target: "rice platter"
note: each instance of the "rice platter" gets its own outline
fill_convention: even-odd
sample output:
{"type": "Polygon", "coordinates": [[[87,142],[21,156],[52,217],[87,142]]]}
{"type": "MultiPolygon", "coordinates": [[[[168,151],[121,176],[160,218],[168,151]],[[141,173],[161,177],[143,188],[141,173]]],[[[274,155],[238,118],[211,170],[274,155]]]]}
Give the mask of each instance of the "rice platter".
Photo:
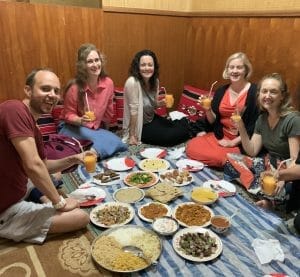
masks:
{"type": "Polygon", "coordinates": [[[98,265],[110,271],[124,273],[135,272],[144,269],[149,266],[143,258],[138,257],[131,253],[126,252],[121,248],[128,245],[135,246],[143,250],[145,256],[153,262],[159,258],[162,250],[162,243],[158,235],[153,231],[143,227],[134,225],[128,225],[126,226],[116,227],[108,230],[100,234],[94,241],[91,248],[92,257],[98,265]]]}
{"type": "Polygon", "coordinates": [[[138,188],[133,187],[131,188],[122,188],[118,190],[114,193],[113,197],[116,201],[126,203],[134,203],[139,201],[143,199],[145,194],[144,191],[138,188]]]}

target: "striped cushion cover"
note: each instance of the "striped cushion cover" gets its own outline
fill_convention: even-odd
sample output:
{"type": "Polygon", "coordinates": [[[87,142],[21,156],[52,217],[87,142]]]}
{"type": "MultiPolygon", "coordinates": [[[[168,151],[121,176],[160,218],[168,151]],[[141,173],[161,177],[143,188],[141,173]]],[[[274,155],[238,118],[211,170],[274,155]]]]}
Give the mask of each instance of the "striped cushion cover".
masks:
{"type": "MultiPolygon", "coordinates": [[[[209,92],[189,85],[185,85],[178,106],[177,110],[184,113],[188,115],[189,120],[194,121],[204,117],[205,115],[204,110],[198,102],[199,97],[202,95],[208,95],[209,92]]],[[[210,95],[213,95],[213,91],[212,94],[210,95]]]]}
{"type": "Polygon", "coordinates": [[[42,134],[43,138],[44,141],[48,140],[49,135],[51,134],[55,134],[57,133],[57,129],[55,124],[53,116],[50,114],[44,114],[37,120],[37,124],[42,134]]]}

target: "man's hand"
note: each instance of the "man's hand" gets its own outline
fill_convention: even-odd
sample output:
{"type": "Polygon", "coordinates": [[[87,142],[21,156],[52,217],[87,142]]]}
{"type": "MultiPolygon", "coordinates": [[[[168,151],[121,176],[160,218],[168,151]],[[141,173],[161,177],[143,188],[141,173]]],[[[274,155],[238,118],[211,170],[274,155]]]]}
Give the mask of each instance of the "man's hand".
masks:
{"type": "Polygon", "coordinates": [[[58,210],[58,211],[63,212],[65,212],[73,210],[80,207],[78,200],[77,200],[73,198],[66,198],[65,201],[66,201],[66,205],[63,208],[59,209],[58,210]]]}

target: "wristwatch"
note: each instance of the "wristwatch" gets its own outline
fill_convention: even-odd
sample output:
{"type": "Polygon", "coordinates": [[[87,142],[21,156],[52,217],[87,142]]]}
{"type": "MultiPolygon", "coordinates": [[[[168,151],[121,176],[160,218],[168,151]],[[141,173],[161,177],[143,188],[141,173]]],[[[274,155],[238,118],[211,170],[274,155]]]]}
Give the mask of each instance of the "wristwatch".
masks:
{"type": "Polygon", "coordinates": [[[58,210],[62,208],[66,205],[66,200],[62,197],[64,196],[60,196],[60,201],[58,203],[54,204],[52,204],[55,209],[58,210]]]}

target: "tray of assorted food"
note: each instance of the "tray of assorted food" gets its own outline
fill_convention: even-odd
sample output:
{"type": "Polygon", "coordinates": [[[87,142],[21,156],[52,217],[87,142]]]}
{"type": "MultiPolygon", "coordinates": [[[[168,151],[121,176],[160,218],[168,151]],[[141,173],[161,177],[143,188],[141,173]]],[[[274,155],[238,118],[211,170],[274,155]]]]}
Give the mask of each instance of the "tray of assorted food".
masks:
{"type": "Polygon", "coordinates": [[[221,239],[213,232],[205,228],[199,227],[191,227],[180,230],[176,233],[173,238],[172,243],[173,247],[177,254],[186,259],[191,261],[198,262],[206,262],[212,260],[216,258],[221,254],[223,247],[221,239]]]}
{"type": "Polygon", "coordinates": [[[130,204],[118,202],[106,202],[94,208],[90,213],[90,221],[97,226],[105,228],[110,228],[127,224],[129,222],[132,220],[135,214],[133,207],[130,204]]]}
{"type": "Polygon", "coordinates": [[[170,182],[172,185],[177,186],[184,186],[188,185],[194,181],[193,177],[189,171],[184,169],[172,169],[160,173],[160,177],[161,181],[166,182],[170,182]]]}
{"type": "Polygon", "coordinates": [[[210,220],[211,218],[214,214],[212,210],[208,207],[207,206],[192,202],[184,202],[186,203],[181,203],[177,205],[173,211],[173,217],[178,221],[180,225],[187,227],[194,226],[205,227],[209,225],[210,225],[210,220]]]}
{"type": "Polygon", "coordinates": [[[151,202],[146,204],[145,204],[140,207],[139,206],[138,213],[139,217],[143,220],[149,222],[151,222],[156,218],[164,216],[171,216],[172,214],[171,208],[167,205],[162,203],[156,202],[151,202]]]}
{"type": "Polygon", "coordinates": [[[124,273],[136,272],[144,269],[155,263],[160,257],[162,250],[162,242],[158,235],[153,231],[144,227],[135,225],[127,225],[109,229],[101,233],[93,242],[91,248],[91,255],[94,261],[101,267],[113,272],[124,273]],[[133,253],[124,250],[127,246],[137,248],[141,250],[145,257],[145,258],[140,257],[133,253]]]}

